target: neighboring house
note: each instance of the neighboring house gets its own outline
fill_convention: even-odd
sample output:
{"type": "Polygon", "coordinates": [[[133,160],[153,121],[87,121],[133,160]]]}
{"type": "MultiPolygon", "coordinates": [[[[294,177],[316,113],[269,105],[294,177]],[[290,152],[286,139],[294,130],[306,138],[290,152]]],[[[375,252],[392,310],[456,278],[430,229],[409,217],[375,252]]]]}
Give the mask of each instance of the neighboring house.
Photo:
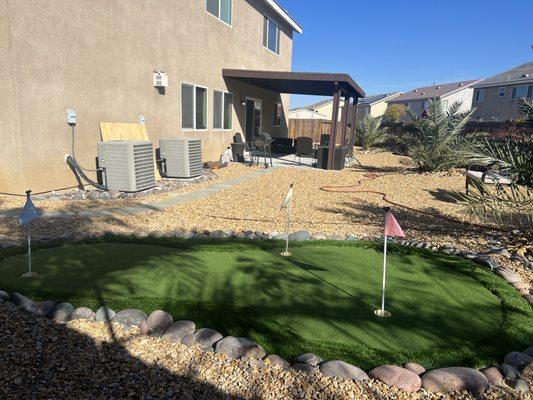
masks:
{"type": "MultiPolygon", "coordinates": [[[[462,102],[461,111],[469,111],[472,105],[473,91],[472,86],[480,80],[469,80],[459,82],[439,84],[418,88],[402,94],[387,102],[389,105],[394,104],[401,104],[405,106],[410,110],[417,115],[422,116],[427,109],[430,100],[441,100],[444,106],[447,107],[458,101],[462,102]]],[[[410,119],[408,115],[405,115],[404,120],[410,119]]]]}
{"type": "Polygon", "coordinates": [[[368,96],[359,100],[356,109],[356,118],[361,119],[368,115],[372,116],[374,118],[378,117],[383,116],[387,109],[388,101],[389,101],[400,96],[400,92],[393,92],[395,93],[390,93],[368,96]]]}
{"type": "Polygon", "coordinates": [[[533,62],[529,62],[493,76],[474,85],[474,95],[472,105],[476,110],[473,117],[478,120],[483,121],[504,121],[525,117],[519,113],[519,107],[516,100],[520,98],[533,98],[533,62]]]}
{"type": "MultiPolygon", "coordinates": [[[[307,113],[303,114],[298,114],[302,110],[308,110],[312,112],[317,116],[322,116],[325,118],[319,118],[315,117],[310,119],[324,119],[331,120],[333,111],[333,99],[326,99],[316,103],[298,108],[290,111],[291,115],[289,118],[294,119],[300,119],[311,118],[309,117],[314,114],[307,113]],[[296,115],[302,115],[302,117],[296,117],[296,115]]],[[[344,105],[344,103],[341,99],[340,104],[341,110],[344,105]]],[[[342,113],[339,112],[338,120],[340,121],[342,113]]]]}
{"type": "Polygon", "coordinates": [[[94,169],[97,144],[100,140],[99,121],[132,122],[145,121],[149,137],[156,149],[160,138],[181,135],[202,138],[203,160],[218,160],[236,132],[252,135],[265,131],[275,136],[287,136],[289,95],[224,77],[223,70],[291,71],[293,33],[303,33],[297,22],[273,0],[178,0],[170,1],[148,0],[103,2],[91,0],[25,0],[0,2],[0,52],[3,56],[0,65],[0,105],[2,145],[0,151],[0,191],[22,193],[27,189],[39,191],[76,186],[76,180],[64,161],[65,154],[71,153],[71,132],[65,117],[66,108],[71,108],[77,111],[76,140],[76,156],[81,165],[94,169]],[[153,70],[163,70],[168,78],[168,88],[154,88],[153,70]]]}
{"type": "Polygon", "coordinates": [[[289,111],[289,115],[288,118],[291,119],[312,119],[331,120],[327,116],[306,108],[298,108],[289,111]]]}

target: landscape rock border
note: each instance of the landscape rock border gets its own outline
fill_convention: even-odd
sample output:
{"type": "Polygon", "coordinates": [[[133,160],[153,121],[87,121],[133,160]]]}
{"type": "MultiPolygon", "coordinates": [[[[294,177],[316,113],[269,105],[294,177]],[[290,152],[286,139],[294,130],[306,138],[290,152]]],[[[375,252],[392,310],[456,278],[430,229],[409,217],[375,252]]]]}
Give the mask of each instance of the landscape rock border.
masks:
{"type": "MultiPolygon", "coordinates": [[[[360,380],[368,379],[367,373],[357,367],[339,360],[325,361],[310,352],[296,357],[292,364],[277,355],[267,355],[260,345],[247,338],[225,337],[215,330],[208,328],[197,329],[193,321],[173,321],[172,316],[164,311],[156,310],[149,315],[138,309],[125,309],[116,313],[112,310],[107,311],[112,323],[119,323],[129,329],[138,327],[142,334],[160,337],[164,340],[174,341],[190,346],[199,346],[202,350],[222,353],[231,358],[246,358],[264,366],[269,365],[276,368],[291,368],[310,374],[321,372],[328,376],[345,379],[360,380]]],[[[488,386],[499,380],[497,372],[511,388],[522,391],[528,383],[521,378],[521,371],[533,364],[532,346],[522,351],[515,351],[507,354],[499,367],[489,366],[477,370],[463,367],[450,367],[425,371],[424,367],[413,363],[406,363],[404,367],[416,365],[415,373],[412,368],[386,365],[378,366],[369,371],[370,377],[381,381],[388,386],[408,391],[417,391],[420,387],[445,393],[455,390],[465,390],[475,393],[484,391],[488,386]],[[420,376],[420,385],[412,375],[420,376]]],[[[217,230],[212,232],[206,231],[198,232],[180,231],[170,234],[157,231],[151,232],[132,232],[130,236],[116,235],[112,232],[104,232],[100,235],[80,235],[41,240],[45,247],[62,244],[66,242],[77,242],[103,238],[129,239],[133,238],[166,238],[223,240],[227,238],[280,240],[285,238],[285,234],[246,231],[238,232],[217,230]]],[[[0,302],[11,303],[23,311],[31,313],[39,317],[48,317],[58,323],[64,323],[71,319],[81,319],[96,320],[97,314],[89,308],[81,307],[75,309],[68,303],[57,303],[49,301],[36,302],[15,291],[12,295],[0,289],[0,302]]],[[[500,266],[491,255],[496,251],[492,248],[487,252],[462,251],[449,244],[437,246],[427,242],[403,240],[390,240],[404,246],[440,252],[449,255],[453,255],[467,259],[487,268],[507,281],[532,305],[533,297],[530,293],[523,294],[524,283],[517,274],[500,266]]],[[[335,236],[312,234],[301,230],[297,234],[299,241],[318,240],[343,240],[352,241],[361,239],[353,235],[335,236]]],[[[376,241],[380,238],[364,237],[360,240],[376,241]]],[[[2,246],[12,248],[16,251],[16,246],[2,246]]]]}

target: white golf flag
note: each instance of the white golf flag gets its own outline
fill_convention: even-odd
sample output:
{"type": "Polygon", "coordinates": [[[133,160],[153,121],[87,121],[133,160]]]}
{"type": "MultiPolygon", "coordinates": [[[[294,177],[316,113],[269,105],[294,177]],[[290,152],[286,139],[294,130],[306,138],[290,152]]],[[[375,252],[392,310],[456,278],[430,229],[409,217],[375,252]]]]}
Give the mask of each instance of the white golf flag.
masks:
{"type": "Polygon", "coordinates": [[[290,205],[292,201],[293,185],[294,184],[290,184],[290,188],[286,196],[286,197],[281,206],[280,209],[286,208],[290,205]]]}
{"type": "Polygon", "coordinates": [[[40,217],[40,213],[35,206],[30,197],[29,192],[27,195],[26,202],[21,213],[19,217],[19,223],[22,225],[26,225],[34,220],[39,218],[40,217]]]}

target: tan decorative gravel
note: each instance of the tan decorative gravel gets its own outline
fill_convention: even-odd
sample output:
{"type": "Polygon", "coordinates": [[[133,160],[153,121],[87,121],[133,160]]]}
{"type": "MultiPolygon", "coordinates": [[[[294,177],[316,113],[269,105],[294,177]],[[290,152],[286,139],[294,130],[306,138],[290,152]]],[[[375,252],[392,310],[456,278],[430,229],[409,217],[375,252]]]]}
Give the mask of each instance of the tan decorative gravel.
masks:
{"type": "Polygon", "coordinates": [[[108,399],[112,398],[195,399],[441,399],[524,399],[528,397],[500,387],[491,387],[483,396],[475,397],[466,393],[437,394],[424,391],[409,394],[397,389],[387,387],[378,381],[370,380],[359,382],[325,377],[319,372],[311,376],[295,370],[285,370],[272,366],[258,368],[245,360],[232,360],[221,354],[204,352],[196,348],[191,348],[140,335],[137,328],[127,331],[118,325],[93,322],[83,320],[71,321],[66,325],[59,325],[47,320],[9,309],[5,304],[0,304],[0,359],[4,367],[0,376],[1,397],[7,399],[33,398],[54,399],[108,399]]]}

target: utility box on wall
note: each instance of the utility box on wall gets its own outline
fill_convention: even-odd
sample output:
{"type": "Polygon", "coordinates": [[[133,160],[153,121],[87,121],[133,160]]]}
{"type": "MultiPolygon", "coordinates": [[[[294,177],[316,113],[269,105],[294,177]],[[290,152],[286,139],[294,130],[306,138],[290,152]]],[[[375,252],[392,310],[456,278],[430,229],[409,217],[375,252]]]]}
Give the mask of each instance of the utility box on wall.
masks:
{"type": "Polygon", "coordinates": [[[160,152],[161,158],[165,160],[165,164],[166,176],[180,178],[189,178],[201,175],[203,171],[201,148],[201,139],[181,137],[166,139],[160,139],[160,152]]]}
{"type": "Polygon", "coordinates": [[[100,167],[105,168],[105,182],[109,190],[115,190],[127,192],[132,192],[139,191],[151,188],[155,186],[154,161],[153,147],[150,141],[137,141],[117,140],[117,141],[98,142],[98,163],[100,167]]]}
{"type": "Polygon", "coordinates": [[[154,71],[153,74],[153,83],[154,87],[162,88],[163,87],[167,87],[168,85],[168,77],[165,71],[154,71]]]}

